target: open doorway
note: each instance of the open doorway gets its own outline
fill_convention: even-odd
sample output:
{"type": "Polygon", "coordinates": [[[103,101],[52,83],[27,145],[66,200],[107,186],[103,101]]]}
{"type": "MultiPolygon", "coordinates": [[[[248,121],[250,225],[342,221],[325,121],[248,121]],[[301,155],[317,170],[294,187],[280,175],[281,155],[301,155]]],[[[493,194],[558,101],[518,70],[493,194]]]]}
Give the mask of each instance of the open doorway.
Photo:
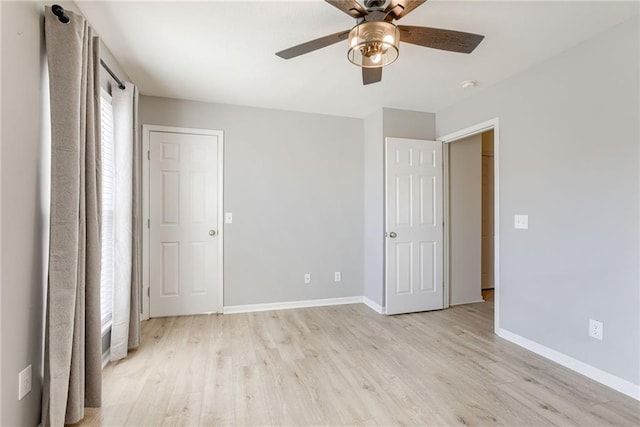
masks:
{"type": "Polygon", "coordinates": [[[498,209],[498,121],[495,119],[441,138],[444,144],[445,190],[445,267],[445,307],[456,305],[471,304],[486,301],[493,311],[495,331],[499,328],[499,302],[498,209]]]}

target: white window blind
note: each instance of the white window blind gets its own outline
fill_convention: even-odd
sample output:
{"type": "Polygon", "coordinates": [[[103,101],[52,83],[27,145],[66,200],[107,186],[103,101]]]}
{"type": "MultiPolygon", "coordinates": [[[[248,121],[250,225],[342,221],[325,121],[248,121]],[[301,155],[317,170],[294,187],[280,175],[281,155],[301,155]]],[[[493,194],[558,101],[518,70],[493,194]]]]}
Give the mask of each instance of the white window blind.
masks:
{"type": "Polygon", "coordinates": [[[101,97],[101,120],[102,152],[102,246],[101,259],[102,263],[101,272],[101,318],[103,331],[111,325],[113,306],[114,272],[114,234],[115,166],[113,112],[110,95],[103,90],[101,97]]]}

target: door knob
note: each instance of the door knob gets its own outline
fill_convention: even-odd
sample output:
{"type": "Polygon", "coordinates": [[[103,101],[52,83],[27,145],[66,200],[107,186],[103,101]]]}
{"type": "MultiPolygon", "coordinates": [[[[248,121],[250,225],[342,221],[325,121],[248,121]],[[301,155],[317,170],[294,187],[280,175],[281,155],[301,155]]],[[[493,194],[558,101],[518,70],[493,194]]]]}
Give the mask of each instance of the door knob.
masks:
{"type": "Polygon", "coordinates": [[[395,232],[390,232],[389,235],[390,238],[395,238],[397,237],[397,233],[395,232]]]}
{"type": "Polygon", "coordinates": [[[209,234],[210,236],[214,236],[216,234],[215,230],[209,230],[209,234]]]}

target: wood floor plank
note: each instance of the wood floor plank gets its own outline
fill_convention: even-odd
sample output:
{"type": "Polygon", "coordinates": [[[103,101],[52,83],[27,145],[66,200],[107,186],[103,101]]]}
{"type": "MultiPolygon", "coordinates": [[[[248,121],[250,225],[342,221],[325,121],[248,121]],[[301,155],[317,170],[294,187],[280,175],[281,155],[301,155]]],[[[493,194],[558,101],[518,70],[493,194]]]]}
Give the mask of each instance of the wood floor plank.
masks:
{"type": "Polygon", "coordinates": [[[103,374],[104,408],[88,410],[83,426],[129,425],[133,426],[294,425],[493,425],[516,426],[573,425],[598,426],[605,425],[640,426],[640,406],[638,402],[496,336],[493,332],[493,301],[453,307],[447,310],[394,316],[379,315],[361,304],[228,315],[192,316],[149,320],[142,325],[142,345],[127,358],[108,365],[103,374]]]}
{"type": "Polygon", "coordinates": [[[186,393],[176,393],[172,394],[161,424],[163,426],[189,426],[198,425],[200,418],[200,411],[202,403],[202,392],[188,392],[186,393]]]}
{"type": "Polygon", "coordinates": [[[233,425],[235,422],[235,403],[233,393],[233,380],[232,359],[230,356],[210,355],[207,360],[206,370],[203,376],[206,378],[200,417],[200,425],[233,425]]]}

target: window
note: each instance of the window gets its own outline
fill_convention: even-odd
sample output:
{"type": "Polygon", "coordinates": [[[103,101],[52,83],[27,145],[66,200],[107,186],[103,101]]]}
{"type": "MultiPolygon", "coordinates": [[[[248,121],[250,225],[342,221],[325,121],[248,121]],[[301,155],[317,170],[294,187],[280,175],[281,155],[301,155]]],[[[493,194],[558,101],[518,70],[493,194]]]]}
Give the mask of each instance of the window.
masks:
{"type": "Polygon", "coordinates": [[[114,273],[114,250],[115,246],[114,235],[115,163],[113,121],[113,112],[110,95],[104,89],[101,94],[101,109],[102,163],[102,220],[101,231],[102,237],[101,266],[101,318],[103,333],[111,326],[113,305],[114,273]]]}

